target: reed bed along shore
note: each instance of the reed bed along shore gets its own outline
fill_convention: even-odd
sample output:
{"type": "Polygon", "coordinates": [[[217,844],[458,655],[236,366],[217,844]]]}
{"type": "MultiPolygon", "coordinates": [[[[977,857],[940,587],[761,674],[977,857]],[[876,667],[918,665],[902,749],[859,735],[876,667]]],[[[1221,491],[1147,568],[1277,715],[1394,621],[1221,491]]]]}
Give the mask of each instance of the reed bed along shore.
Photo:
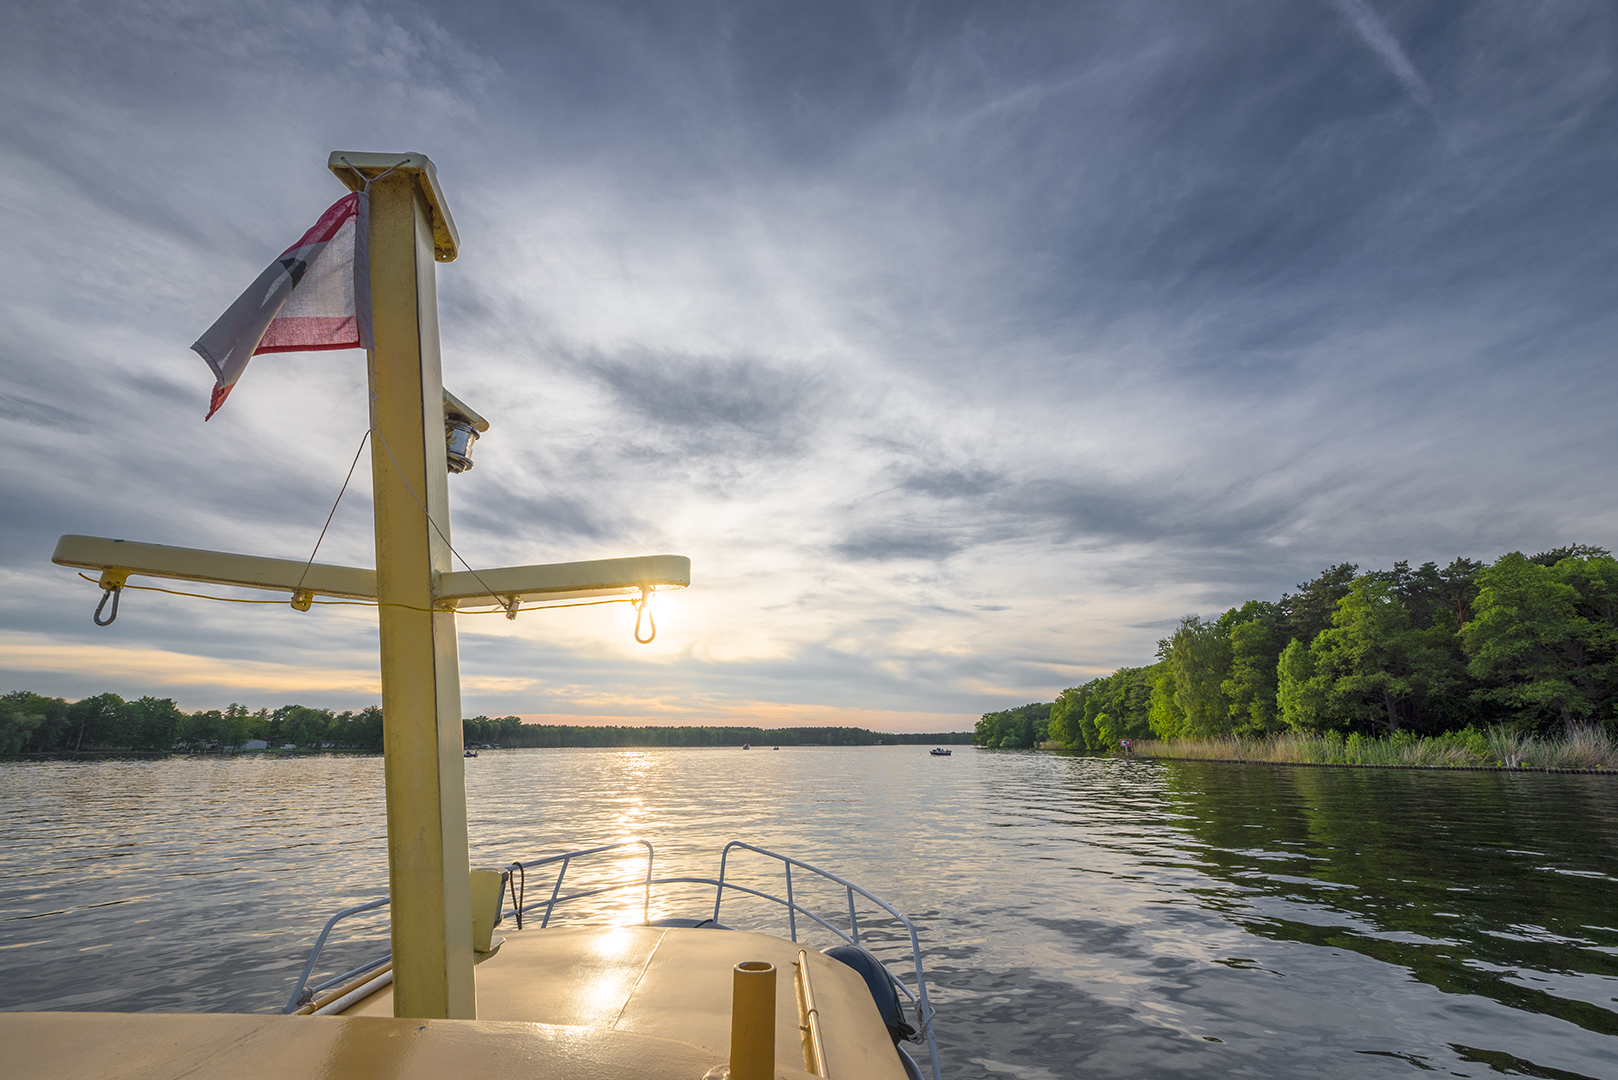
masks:
{"type": "Polygon", "coordinates": [[[1136,756],[1170,759],[1386,767],[1618,770],[1618,740],[1599,728],[1581,728],[1564,737],[1550,738],[1514,733],[1498,727],[1486,730],[1468,729],[1425,738],[1405,731],[1383,738],[1333,732],[1315,734],[1285,733],[1261,738],[1229,736],[1204,739],[1138,740],[1132,750],[1136,756]]]}

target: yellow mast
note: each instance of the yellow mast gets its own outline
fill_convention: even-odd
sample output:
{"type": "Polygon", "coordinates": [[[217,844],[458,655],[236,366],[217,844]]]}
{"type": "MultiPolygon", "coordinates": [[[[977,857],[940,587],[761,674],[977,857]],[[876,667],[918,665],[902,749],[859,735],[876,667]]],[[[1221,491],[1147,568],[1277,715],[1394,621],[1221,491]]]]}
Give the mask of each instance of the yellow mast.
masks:
{"type": "MultiPolygon", "coordinates": [[[[454,611],[434,609],[434,579],[451,570],[447,473],[444,463],[444,408],[436,299],[434,221],[452,239],[454,227],[438,193],[431,163],[424,156],[335,154],[332,171],[354,185],[359,170],[373,175],[393,169],[370,187],[369,241],[374,343],[370,358],[373,487],[383,713],[386,718],[385,763],[395,1016],[474,1019],[476,1015],[458,654],[454,611]]],[[[453,242],[438,258],[454,258],[453,242]]]]}

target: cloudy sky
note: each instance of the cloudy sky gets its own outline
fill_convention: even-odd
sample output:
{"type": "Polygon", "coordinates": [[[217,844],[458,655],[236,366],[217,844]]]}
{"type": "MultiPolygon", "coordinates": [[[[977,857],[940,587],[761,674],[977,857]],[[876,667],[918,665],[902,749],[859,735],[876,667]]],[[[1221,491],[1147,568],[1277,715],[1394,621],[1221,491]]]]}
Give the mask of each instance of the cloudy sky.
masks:
{"type": "MultiPolygon", "coordinates": [[[[1608,3],[1283,2],[330,4],[303,0],[78,4],[21,0],[0,12],[0,199],[9,256],[0,263],[0,689],[173,696],[185,707],[370,704],[378,698],[372,611],[244,606],[133,592],[113,628],[91,625],[98,590],[48,560],[57,535],[72,532],[306,559],[365,427],[361,353],[258,357],[220,415],[203,425],[212,376],[188,345],[344,188],[323,168],[329,150],[418,151],[432,156],[463,240],[460,259],[439,269],[446,385],[492,420],[472,472],[450,479],[456,546],[477,567],[677,551],[693,559],[693,589],[658,600],[658,641],[637,647],[627,605],[460,621],[465,712],[578,722],[854,724],[935,731],[1144,660],[1177,617],[1277,594],[1340,560],[1372,567],[1584,542],[1618,548],[1614,343],[1618,336],[1618,8],[1608,3]]],[[[369,478],[362,467],[321,551],[323,561],[371,565],[369,478]]]]}

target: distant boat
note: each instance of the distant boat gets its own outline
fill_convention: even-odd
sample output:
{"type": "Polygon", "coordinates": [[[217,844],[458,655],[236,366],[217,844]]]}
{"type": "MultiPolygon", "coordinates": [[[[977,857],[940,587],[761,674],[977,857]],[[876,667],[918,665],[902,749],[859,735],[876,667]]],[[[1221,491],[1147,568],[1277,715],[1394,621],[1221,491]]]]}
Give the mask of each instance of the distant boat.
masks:
{"type": "Polygon", "coordinates": [[[772,746],[772,750],[779,750],[779,746],[778,745],[776,746],[772,746]]]}
{"type": "Polygon", "coordinates": [[[751,748],[750,744],[744,744],[742,747],[743,750],[750,750],[751,748]]]}
{"type": "Polygon", "coordinates": [[[952,756],[952,751],[949,749],[938,747],[934,747],[929,753],[933,756],[952,756]]]}
{"type": "Polygon", "coordinates": [[[472,749],[468,749],[464,751],[464,758],[474,758],[478,757],[478,751],[472,749]]]}

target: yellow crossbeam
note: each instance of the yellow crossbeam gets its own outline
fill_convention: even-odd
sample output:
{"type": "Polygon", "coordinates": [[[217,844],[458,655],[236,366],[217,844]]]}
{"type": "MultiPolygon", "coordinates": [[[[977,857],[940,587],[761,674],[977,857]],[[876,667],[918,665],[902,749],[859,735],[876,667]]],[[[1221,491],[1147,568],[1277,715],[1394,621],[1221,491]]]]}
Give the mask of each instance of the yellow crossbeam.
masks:
{"type": "Polygon", "coordinates": [[[648,556],[535,565],[479,570],[476,575],[466,570],[443,574],[433,594],[439,603],[460,604],[504,600],[557,600],[638,592],[643,587],[664,590],[687,587],[690,582],[690,559],[680,555],[656,555],[648,556]]]}
{"type": "MultiPolygon", "coordinates": [[[[369,600],[377,599],[376,573],[370,569],[318,563],[308,564],[298,561],[78,535],[63,535],[59,540],[51,561],[60,565],[118,575],[137,575],[265,590],[369,600]]],[[[690,560],[677,554],[595,560],[441,573],[432,595],[436,606],[451,608],[471,603],[522,600],[557,600],[636,593],[643,587],[665,590],[689,586],[690,560]]]]}
{"type": "Polygon", "coordinates": [[[78,535],[61,535],[51,560],[56,564],[83,569],[285,592],[292,593],[300,588],[313,594],[352,599],[377,599],[375,570],[317,563],[306,566],[305,562],[78,535]]]}

